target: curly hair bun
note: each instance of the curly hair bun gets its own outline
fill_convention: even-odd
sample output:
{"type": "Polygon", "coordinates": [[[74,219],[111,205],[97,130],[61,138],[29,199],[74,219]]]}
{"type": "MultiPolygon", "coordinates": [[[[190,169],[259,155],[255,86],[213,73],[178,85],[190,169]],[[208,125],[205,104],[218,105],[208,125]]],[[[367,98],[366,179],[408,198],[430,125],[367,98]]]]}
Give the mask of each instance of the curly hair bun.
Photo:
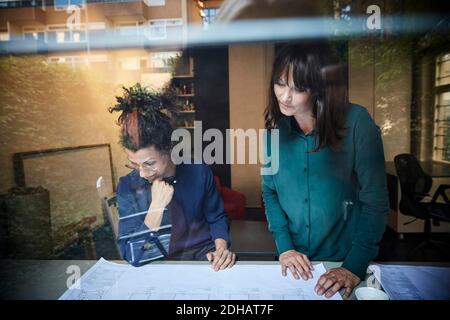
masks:
{"type": "Polygon", "coordinates": [[[108,109],[110,113],[117,112],[121,112],[117,124],[122,127],[121,134],[121,143],[125,148],[134,151],[150,146],[154,146],[157,150],[166,152],[171,149],[171,135],[173,130],[171,122],[171,118],[178,113],[179,108],[176,102],[176,93],[169,87],[165,87],[162,91],[158,91],[144,87],[138,83],[128,88],[123,86],[123,95],[115,97],[117,102],[115,106],[108,109]]]}

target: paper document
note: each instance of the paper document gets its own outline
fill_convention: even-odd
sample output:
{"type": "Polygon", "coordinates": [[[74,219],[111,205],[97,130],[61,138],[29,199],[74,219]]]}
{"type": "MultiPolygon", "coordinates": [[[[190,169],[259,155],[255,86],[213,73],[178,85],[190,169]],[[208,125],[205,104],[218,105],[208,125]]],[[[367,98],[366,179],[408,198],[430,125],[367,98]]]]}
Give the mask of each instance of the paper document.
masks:
{"type": "Polygon", "coordinates": [[[376,278],[381,284],[386,292],[392,300],[450,300],[450,268],[438,267],[417,266],[395,265],[389,265],[375,264],[368,267],[373,271],[376,278]]]}
{"type": "MultiPolygon", "coordinates": [[[[321,300],[328,300],[323,296],[319,296],[314,292],[314,288],[320,276],[326,272],[323,264],[314,265],[313,278],[307,281],[301,280],[296,280],[290,275],[283,277],[279,265],[236,265],[231,268],[217,272],[213,271],[210,265],[198,264],[150,264],[137,268],[127,264],[119,264],[106,261],[102,258],[90,269],[69,289],[60,298],[61,300],[86,299],[157,300],[161,299],[168,300],[321,300]]],[[[329,299],[334,300],[343,300],[338,293],[329,299]]]]}

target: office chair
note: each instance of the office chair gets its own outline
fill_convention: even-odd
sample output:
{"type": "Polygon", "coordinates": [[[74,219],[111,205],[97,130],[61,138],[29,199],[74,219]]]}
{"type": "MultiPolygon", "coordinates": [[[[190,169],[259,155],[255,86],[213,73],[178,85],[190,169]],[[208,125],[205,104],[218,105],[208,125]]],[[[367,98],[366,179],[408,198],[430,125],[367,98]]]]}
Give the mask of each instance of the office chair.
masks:
{"type": "Polygon", "coordinates": [[[116,251],[120,258],[121,254],[117,243],[118,235],[119,214],[118,211],[117,197],[115,193],[111,193],[107,190],[104,179],[101,175],[97,180],[96,185],[97,190],[99,197],[101,201],[102,209],[105,220],[109,223],[113,233],[114,237],[114,241],[116,244],[116,251]]]}
{"type": "Polygon", "coordinates": [[[443,242],[435,241],[431,239],[431,223],[438,226],[440,221],[450,222],[450,203],[445,191],[450,188],[450,185],[440,185],[437,189],[430,201],[424,201],[424,197],[430,197],[429,192],[432,186],[432,179],[428,174],[424,172],[418,160],[412,154],[400,154],[394,157],[395,166],[400,183],[401,193],[401,198],[399,208],[401,213],[405,215],[417,218],[404,224],[409,224],[417,219],[421,219],[425,221],[424,229],[425,241],[418,245],[413,251],[428,247],[434,248],[448,256],[450,253],[450,245],[443,242]],[[440,196],[443,198],[444,202],[436,202],[440,196]]]}

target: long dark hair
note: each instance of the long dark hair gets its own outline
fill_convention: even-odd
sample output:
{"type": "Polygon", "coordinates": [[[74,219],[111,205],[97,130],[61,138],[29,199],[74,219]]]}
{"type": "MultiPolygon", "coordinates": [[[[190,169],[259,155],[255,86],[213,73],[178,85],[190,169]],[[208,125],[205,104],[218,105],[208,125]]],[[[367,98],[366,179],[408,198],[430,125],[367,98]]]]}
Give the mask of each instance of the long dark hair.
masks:
{"type": "Polygon", "coordinates": [[[289,72],[293,73],[294,85],[298,88],[304,88],[310,92],[314,103],[313,114],[316,121],[315,129],[316,133],[316,146],[313,153],[327,146],[336,151],[339,147],[339,143],[345,134],[345,110],[348,104],[348,92],[342,64],[338,64],[333,57],[333,51],[330,45],[326,43],[307,43],[303,44],[287,44],[279,50],[274,61],[269,91],[269,97],[268,104],[264,112],[265,126],[269,130],[277,128],[279,122],[284,116],[281,112],[274,91],[274,85],[285,71],[289,80],[289,72]]]}
{"type": "Polygon", "coordinates": [[[131,87],[122,87],[124,95],[116,97],[117,102],[115,106],[108,109],[110,113],[117,112],[121,112],[119,117],[117,123],[121,128],[120,141],[123,147],[134,152],[145,147],[153,146],[160,152],[169,153],[172,147],[171,136],[173,130],[172,119],[178,112],[178,107],[175,93],[170,87],[166,87],[161,91],[156,91],[142,86],[138,83],[131,87]]]}

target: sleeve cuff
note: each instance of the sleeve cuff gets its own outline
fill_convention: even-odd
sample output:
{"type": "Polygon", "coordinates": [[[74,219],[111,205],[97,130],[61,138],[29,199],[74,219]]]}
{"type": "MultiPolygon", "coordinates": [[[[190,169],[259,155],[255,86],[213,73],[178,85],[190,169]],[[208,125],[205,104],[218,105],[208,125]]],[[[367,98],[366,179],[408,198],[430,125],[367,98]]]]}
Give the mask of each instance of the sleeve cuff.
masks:
{"type": "Polygon", "coordinates": [[[288,232],[283,232],[281,233],[275,233],[273,234],[275,242],[278,252],[278,254],[281,254],[286,251],[295,249],[294,244],[293,246],[292,240],[288,232]]]}
{"type": "Polygon", "coordinates": [[[354,246],[349,253],[343,263],[342,267],[350,271],[361,279],[361,281],[364,281],[367,272],[367,268],[369,264],[373,257],[373,252],[359,248],[354,246]]]}
{"type": "Polygon", "coordinates": [[[229,234],[225,232],[211,232],[212,240],[215,241],[217,239],[224,239],[227,243],[229,247],[231,244],[229,234]]]}

